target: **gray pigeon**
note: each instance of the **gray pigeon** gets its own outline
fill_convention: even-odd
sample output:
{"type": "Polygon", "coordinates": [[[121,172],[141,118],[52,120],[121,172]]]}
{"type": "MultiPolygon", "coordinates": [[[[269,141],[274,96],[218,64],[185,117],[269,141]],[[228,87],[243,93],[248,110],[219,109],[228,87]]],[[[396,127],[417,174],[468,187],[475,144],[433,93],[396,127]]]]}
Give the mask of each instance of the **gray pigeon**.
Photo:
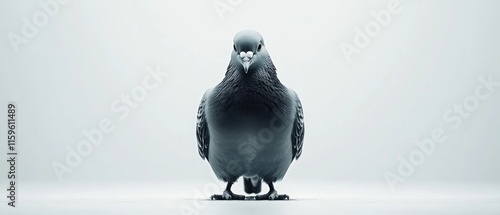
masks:
{"type": "Polygon", "coordinates": [[[257,31],[245,30],[235,35],[231,59],[224,78],[217,86],[206,91],[202,99],[198,110],[196,131],[198,144],[198,149],[200,156],[208,161],[214,172],[219,179],[227,182],[227,186],[222,195],[213,195],[210,199],[225,200],[240,200],[245,199],[244,195],[234,194],[231,190],[231,186],[241,175],[244,180],[244,191],[249,194],[261,192],[261,181],[267,183],[270,189],[268,193],[254,196],[256,200],[278,200],[289,199],[288,195],[279,195],[275,189],[273,183],[283,178],[291,163],[301,155],[305,128],[301,103],[296,93],[282,84],[277,77],[276,69],[272,62],[261,35],[257,31]]]}

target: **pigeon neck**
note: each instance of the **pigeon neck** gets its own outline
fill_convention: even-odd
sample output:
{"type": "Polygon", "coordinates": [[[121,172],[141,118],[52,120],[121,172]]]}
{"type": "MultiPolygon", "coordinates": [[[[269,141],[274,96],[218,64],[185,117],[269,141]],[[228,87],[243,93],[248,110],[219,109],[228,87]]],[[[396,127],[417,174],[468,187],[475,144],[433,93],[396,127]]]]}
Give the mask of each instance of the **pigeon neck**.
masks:
{"type": "Polygon", "coordinates": [[[281,110],[286,99],[286,87],[284,87],[277,77],[274,65],[270,61],[264,66],[246,74],[242,71],[239,71],[231,62],[224,79],[216,88],[216,100],[220,102],[217,110],[224,112],[233,108],[240,109],[243,107],[247,109],[251,109],[257,112],[275,110],[281,110]]]}

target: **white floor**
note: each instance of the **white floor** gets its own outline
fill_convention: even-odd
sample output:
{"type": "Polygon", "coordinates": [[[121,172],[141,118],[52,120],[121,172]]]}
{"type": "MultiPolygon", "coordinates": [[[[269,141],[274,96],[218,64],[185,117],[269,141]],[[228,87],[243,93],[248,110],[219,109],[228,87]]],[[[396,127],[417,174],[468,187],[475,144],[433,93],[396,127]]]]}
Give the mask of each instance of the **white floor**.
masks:
{"type": "MultiPolygon", "coordinates": [[[[291,197],[290,201],[210,201],[205,193],[209,193],[218,188],[209,183],[205,184],[193,184],[182,184],[174,187],[158,185],[145,187],[138,184],[134,185],[104,185],[85,187],[75,186],[24,188],[25,192],[21,192],[18,203],[17,208],[8,208],[4,202],[0,208],[0,214],[165,214],[215,214],[219,215],[230,214],[246,215],[267,214],[500,214],[500,193],[498,187],[491,187],[485,186],[479,187],[455,188],[449,186],[445,188],[415,187],[407,188],[394,192],[386,191],[365,185],[336,186],[313,185],[296,187],[289,183],[283,186],[278,190],[286,190],[291,197]]],[[[235,184],[235,192],[242,192],[235,184]]],[[[224,184],[216,184],[222,187],[224,184]]]]}

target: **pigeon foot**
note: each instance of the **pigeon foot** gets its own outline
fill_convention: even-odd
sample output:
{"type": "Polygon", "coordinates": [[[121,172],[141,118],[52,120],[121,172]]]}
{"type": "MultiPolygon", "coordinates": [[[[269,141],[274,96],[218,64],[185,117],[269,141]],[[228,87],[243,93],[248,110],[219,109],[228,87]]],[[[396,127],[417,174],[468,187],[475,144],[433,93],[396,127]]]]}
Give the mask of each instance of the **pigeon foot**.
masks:
{"type": "Polygon", "coordinates": [[[245,200],[245,196],[243,195],[234,194],[232,191],[225,190],[222,195],[215,194],[211,196],[210,200],[245,200]]]}
{"type": "Polygon", "coordinates": [[[277,191],[273,190],[274,191],[269,191],[268,193],[261,195],[259,195],[255,196],[255,200],[289,200],[289,196],[285,194],[278,194],[277,191]]]}

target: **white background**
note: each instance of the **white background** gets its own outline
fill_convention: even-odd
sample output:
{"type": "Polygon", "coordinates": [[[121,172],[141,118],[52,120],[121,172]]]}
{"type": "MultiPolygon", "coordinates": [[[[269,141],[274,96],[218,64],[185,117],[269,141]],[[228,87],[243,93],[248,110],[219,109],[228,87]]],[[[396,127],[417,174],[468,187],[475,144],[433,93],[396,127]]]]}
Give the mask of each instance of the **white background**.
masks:
{"type": "MultiPolygon", "coordinates": [[[[13,101],[18,104],[18,178],[18,208],[8,211],[20,213],[57,211],[116,212],[123,210],[130,213],[144,210],[152,212],[182,213],[182,205],[196,209],[196,213],[204,214],[245,212],[253,214],[263,212],[263,204],[278,213],[299,212],[365,212],[406,213],[419,211],[499,213],[500,164],[500,86],[479,104],[456,129],[442,118],[445,112],[474,94],[480,77],[500,82],[500,29],[497,24],[499,3],[495,1],[399,1],[401,13],[392,15],[390,22],[348,61],[340,48],[343,43],[354,45],[355,28],[365,29],[366,24],[377,20],[370,13],[388,9],[388,0],[370,1],[227,1],[70,1],[59,8],[27,43],[18,45],[18,53],[9,39],[9,34],[22,35],[23,18],[30,20],[43,9],[38,3],[43,1],[4,2],[0,10],[0,122],[6,131],[6,103],[13,101]],[[243,29],[255,29],[262,34],[282,82],[299,94],[304,108],[306,131],[303,155],[293,163],[283,181],[276,184],[277,191],[288,194],[300,203],[217,203],[203,201],[214,192],[222,192],[224,184],[215,180],[208,163],[200,158],[197,151],[195,133],[196,111],[203,92],[221,81],[230,58],[233,36],[243,29]],[[447,138],[401,183],[397,183],[392,191],[384,176],[388,171],[398,175],[399,155],[406,159],[419,149],[414,140],[430,139],[435,128],[442,128],[447,138]],[[75,149],[79,142],[86,139],[82,131],[96,129],[104,118],[113,120],[114,131],[104,135],[101,143],[59,180],[53,168],[54,162],[66,165],[67,147],[75,149]],[[112,104],[141,85],[148,73],[146,67],[158,67],[169,75],[124,117],[111,109],[112,104]],[[218,2],[231,9],[219,14],[213,5],[218,2]],[[208,192],[203,190],[215,184],[219,187],[208,192]]],[[[0,187],[7,187],[7,163],[0,164],[0,187]]],[[[6,154],[6,132],[0,132],[0,157],[6,154]]],[[[242,193],[242,183],[237,183],[234,191],[242,193]]],[[[5,198],[0,210],[7,210],[5,198]]]]}

